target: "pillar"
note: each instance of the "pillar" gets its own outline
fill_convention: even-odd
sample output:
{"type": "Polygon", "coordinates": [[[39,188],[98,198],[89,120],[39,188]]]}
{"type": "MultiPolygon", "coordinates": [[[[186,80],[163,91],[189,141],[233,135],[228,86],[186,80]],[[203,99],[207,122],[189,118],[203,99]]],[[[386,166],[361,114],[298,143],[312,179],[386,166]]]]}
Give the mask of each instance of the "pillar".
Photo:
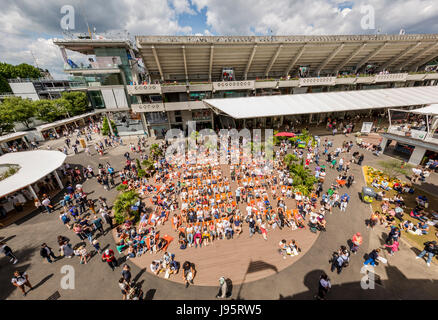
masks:
{"type": "Polygon", "coordinates": [[[26,139],[24,138],[26,137],[22,137],[22,139],[26,146],[29,148],[29,145],[26,139]]]}
{"type": "Polygon", "coordinates": [[[34,199],[38,199],[38,197],[33,188],[32,185],[30,185],[28,186],[29,190],[34,198],[34,199]]]}
{"type": "Polygon", "coordinates": [[[59,177],[58,172],[57,174],[57,170],[54,170],[55,177],[60,187],[60,189],[63,189],[64,187],[60,178],[59,177]]]}
{"type": "Polygon", "coordinates": [[[382,140],[380,146],[382,149],[382,153],[384,152],[388,141],[388,138],[384,137],[382,137],[382,140]]]}
{"type": "Polygon", "coordinates": [[[426,150],[424,147],[416,146],[409,160],[409,163],[415,165],[419,165],[421,162],[426,152],[426,150]]]}
{"type": "Polygon", "coordinates": [[[106,114],[106,116],[108,120],[109,127],[111,135],[114,136],[113,128],[112,127],[111,122],[108,111],[106,114]]]}

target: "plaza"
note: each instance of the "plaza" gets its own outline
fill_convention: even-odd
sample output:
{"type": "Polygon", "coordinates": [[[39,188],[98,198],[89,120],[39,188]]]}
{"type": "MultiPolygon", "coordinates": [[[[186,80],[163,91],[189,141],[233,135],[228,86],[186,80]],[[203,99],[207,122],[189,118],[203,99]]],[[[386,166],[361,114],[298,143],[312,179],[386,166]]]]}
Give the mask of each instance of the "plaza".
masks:
{"type": "MultiPolygon", "coordinates": [[[[213,299],[217,291],[217,276],[223,270],[233,282],[232,299],[311,299],[316,291],[315,285],[321,271],[325,270],[331,277],[333,285],[329,298],[338,299],[435,299],[434,283],[438,269],[435,263],[429,268],[415,260],[416,249],[409,243],[402,241],[400,251],[393,257],[388,257],[389,264],[376,267],[379,281],[374,290],[363,290],[359,284],[363,276],[360,272],[363,254],[380,245],[380,241],[387,230],[379,226],[372,230],[367,229],[364,222],[371,213],[369,205],[360,201],[358,194],[365,183],[360,166],[352,165],[351,171],[356,177],[355,182],[348,191],[351,197],[351,202],[345,213],[333,208],[333,215],[327,215],[327,231],[315,235],[307,229],[293,231],[289,229],[268,231],[268,241],[263,240],[260,234],[248,239],[248,230],[245,222],[242,238],[229,240],[217,240],[212,245],[198,249],[188,248],[184,251],[178,248],[174,240],[167,250],[175,254],[176,260],[189,259],[197,265],[197,275],[194,286],[185,287],[180,274],[172,275],[169,280],[151,273],[148,266],[152,257],[148,254],[127,261],[136,282],[141,284],[146,299],[213,299]],[[350,266],[340,275],[328,272],[330,254],[356,232],[361,232],[364,240],[358,255],[351,258],[350,266]],[[278,241],[283,236],[288,239],[295,238],[304,250],[299,256],[285,260],[277,253],[278,241]],[[236,246],[257,248],[241,260],[234,256],[236,246]],[[250,261],[265,261],[260,269],[251,267],[250,261]],[[229,262],[231,269],[223,269],[219,266],[229,262]],[[245,281],[241,282],[245,273],[248,273],[245,281]],[[272,265],[274,269],[266,268],[266,264],[272,265]]],[[[19,261],[16,265],[10,265],[6,258],[1,258],[2,272],[2,299],[47,299],[53,295],[61,299],[121,299],[117,284],[120,267],[112,272],[95,254],[86,265],[79,264],[78,258],[68,260],[64,258],[50,265],[38,255],[40,243],[45,242],[56,251],[56,235],[63,234],[77,243],[76,236],[59,221],[58,214],[60,210],[59,205],[55,213],[36,213],[1,230],[1,237],[14,251],[19,261]],[[15,269],[24,270],[29,273],[35,289],[24,298],[9,282],[10,275],[15,269]],[[73,265],[75,272],[75,290],[60,289],[61,268],[64,264],[73,265]]],[[[83,152],[67,155],[66,164],[97,167],[99,163],[109,162],[117,171],[123,169],[124,154],[138,138],[125,138],[122,145],[108,149],[102,158],[96,154],[89,156],[83,152]]],[[[110,207],[119,192],[114,188],[107,191],[92,177],[82,183],[83,189],[95,199],[102,195],[106,198],[110,207]]],[[[114,231],[97,238],[103,248],[113,248],[118,259],[124,259],[115,250],[115,235],[114,231]]],[[[363,150],[365,159],[363,164],[378,167],[377,160],[371,151],[363,150]]],[[[432,173],[427,186],[429,192],[434,192],[437,182],[436,174],[432,173]]],[[[326,183],[335,179],[337,171],[327,169],[326,183]]],[[[343,135],[333,137],[335,147],[346,139],[343,135]]],[[[363,138],[371,142],[378,142],[378,134],[363,138]]],[[[48,142],[55,148],[63,144],[61,140],[48,142]]],[[[172,233],[169,221],[163,228],[163,232],[172,233]]],[[[93,142],[102,139],[99,135],[93,135],[93,142]]],[[[381,155],[378,159],[386,159],[387,155],[381,155]]],[[[147,145],[151,145],[154,141],[148,141],[147,145]]],[[[160,258],[153,253],[152,258],[160,258]]],[[[351,151],[358,150],[356,145],[351,151]]],[[[176,239],[176,234],[170,234],[176,239]]]]}

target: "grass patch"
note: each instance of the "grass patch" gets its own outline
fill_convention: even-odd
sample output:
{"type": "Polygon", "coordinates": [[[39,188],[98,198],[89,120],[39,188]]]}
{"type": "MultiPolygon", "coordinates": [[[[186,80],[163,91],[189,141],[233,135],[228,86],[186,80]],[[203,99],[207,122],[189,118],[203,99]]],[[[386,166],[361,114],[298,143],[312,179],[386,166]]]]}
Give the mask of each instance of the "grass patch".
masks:
{"type": "MultiPolygon", "coordinates": [[[[412,217],[408,214],[414,209],[416,205],[416,197],[420,195],[424,195],[428,198],[429,202],[429,206],[425,213],[429,213],[428,218],[433,219],[433,218],[430,214],[431,208],[438,208],[438,198],[430,193],[414,187],[414,194],[409,194],[403,193],[402,196],[404,199],[406,207],[404,210],[403,221],[406,220],[413,222],[415,226],[420,221],[412,217]]],[[[415,247],[421,251],[424,247],[424,242],[431,241],[437,241],[437,238],[435,234],[437,231],[437,226],[430,226],[429,231],[427,235],[417,235],[402,231],[402,238],[407,239],[410,244],[415,247]]],[[[367,173],[368,171],[366,165],[363,169],[366,180],[367,186],[374,189],[376,191],[380,191],[370,185],[373,179],[367,173]]],[[[383,201],[378,201],[374,200],[372,204],[373,211],[377,211],[381,212],[381,205],[383,201]]],[[[398,193],[392,189],[386,192],[386,197],[391,198],[398,193]]],[[[394,209],[395,205],[390,203],[390,209],[394,209]]],[[[400,181],[405,183],[407,181],[400,181]]]]}

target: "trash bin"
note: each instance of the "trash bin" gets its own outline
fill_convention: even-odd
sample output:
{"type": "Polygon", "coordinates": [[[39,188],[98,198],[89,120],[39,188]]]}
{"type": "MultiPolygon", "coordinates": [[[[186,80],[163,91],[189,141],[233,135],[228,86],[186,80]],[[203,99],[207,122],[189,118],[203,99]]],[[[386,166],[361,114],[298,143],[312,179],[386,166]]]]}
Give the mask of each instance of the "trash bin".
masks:
{"type": "Polygon", "coordinates": [[[366,203],[372,203],[376,196],[376,194],[374,190],[371,188],[366,186],[362,188],[362,192],[361,197],[362,195],[362,200],[366,203]]]}

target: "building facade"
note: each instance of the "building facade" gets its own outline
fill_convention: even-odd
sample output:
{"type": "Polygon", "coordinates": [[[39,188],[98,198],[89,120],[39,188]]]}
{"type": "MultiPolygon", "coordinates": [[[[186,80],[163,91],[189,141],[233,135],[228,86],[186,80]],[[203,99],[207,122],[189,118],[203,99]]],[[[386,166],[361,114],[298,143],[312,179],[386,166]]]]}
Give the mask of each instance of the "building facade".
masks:
{"type": "MultiPolygon", "coordinates": [[[[143,130],[149,134],[160,136],[169,128],[187,129],[187,121],[196,120],[198,128],[219,128],[239,125],[234,119],[214,113],[203,100],[242,97],[306,94],[325,92],[428,86],[438,85],[438,72],[425,72],[425,67],[438,57],[438,35],[372,35],[326,36],[243,37],[235,36],[137,36],[135,46],[127,41],[115,41],[102,39],[54,40],[62,50],[68,71],[79,84],[77,90],[87,90],[94,106],[106,108],[116,120],[118,124],[138,122],[132,125],[139,130],[124,131],[137,133],[143,130]],[[68,59],[65,49],[72,50],[97,57],[86,68],[77,66],[68,59]],[[115,115],[122,111],[126,114],[121,118],[115,115]],[[138,62],[140,58],[142,62],[142,68],[138,62]],[[123,98],[124,90],[126,102],[123,98]]],[[[319,123],[323,117],[293,114],[282,118],[300,122],[319,123]]],[[[279,120],[271,117],[264,119],[248,119],[252,126],[269,125],[279,120]]]]}

